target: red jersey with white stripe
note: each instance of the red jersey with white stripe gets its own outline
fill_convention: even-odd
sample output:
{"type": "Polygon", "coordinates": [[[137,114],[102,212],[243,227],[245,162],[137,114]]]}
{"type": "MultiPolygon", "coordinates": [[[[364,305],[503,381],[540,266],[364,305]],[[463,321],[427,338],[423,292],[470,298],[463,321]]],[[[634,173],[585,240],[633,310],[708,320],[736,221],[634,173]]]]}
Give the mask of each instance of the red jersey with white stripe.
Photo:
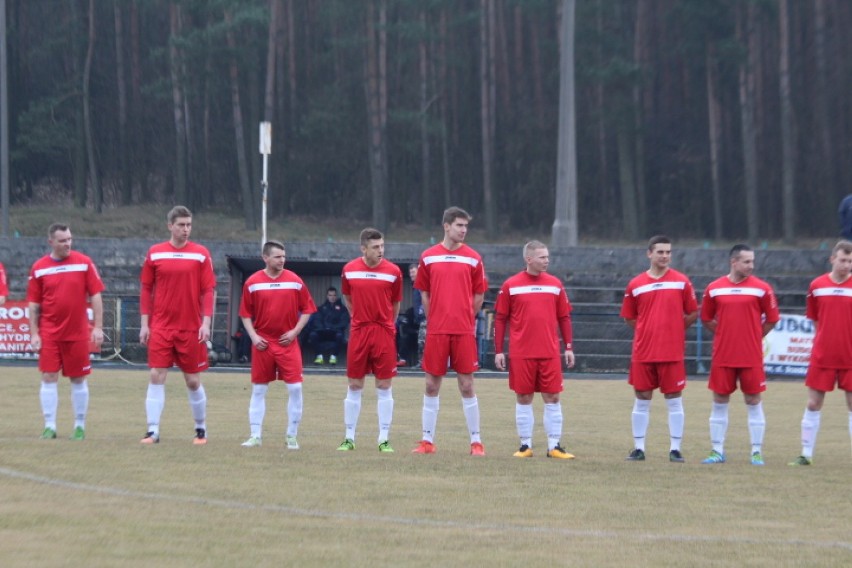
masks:
{"type": "Polygon", "coordinates": [[[429,294],[429,301],[427,330],[429,334],[475,335],[475,316],[473,308],[473,294],[484,294],[487,288],[484,266],[480,255],[470,247],[464,244],[454,251],[448,249],[440,242],[423,252],[420,259],[415,288],[429,294]]]}
{"type": "Polygon", "coordinates": [[[175,247],[167,241],[152,246],[149,250],[141,271],[142,295],[140,302],[141,313],[149,315],[149,327],[158,329],[191,331],[198,329],[204,315],[212,315],[212,292],[216,285],[211,256],[207,248],[189,240],[182,249],[175,247]],[[150,297],[144,297],[146,288],[153,289],[150,297]],[[209,305],[202,306],[202,298],[208,298],[209,305]]]}
{"type": "Polygon", "coordinates": [[[811,353],[810,364],[819,367],[838,369],[852,369],[852,278],[848,278],[845,282],[838,284],[831,279],[829,273],[812,280],[806,300],[806,316],[816,322],[816,332],[811,353]]]}
{"type": "Polygon", "coordinates": [[[277,342],[281,335],[295,328],[301,314],[311,314],[318,311],[307,287],[299,276],[285,268],[277,278],[272,278],[262,269],[249,277],[244,284],[238,316],[251,318],[256,331],[262,337],[268,341],[277,342]]]}
{"type": "Polygon", "coordinates": [[[40,305],[39,332],[41,338],[56,341],[79,341],[88,339],[90,335],[87,301],[89,297],[102,292],[105,287],[92,260],[86,255],[72,250],[67,258],[60,260],[54,259],[47,255],[36,261],[31,268],[28,281],[27,300],[40,305]]]}
{"type": "Polygon", "coordinates": [[[383,258],[376,267],[370,268],[361,257],[351,261],[344,266],[341,277],[341,293],[350,298],[352,311],[350,324],[352,331],[372,323],[377,323],[390,330],[395,328],[393,305],[402,300],[402,273],[397,265],[383,258]]]}
{"type": "MultiPolygon", "coordinates": [[[[497,298],[495,309],[500,319],[508,318],[510,349],[513,358],[546,358],[559,357],[561,349],[556,327],[562,322],[563,339],[565,343],[571,343],[570,313],[572,308],[562,284],[558,278],[546,273],[535,276],[523,271],[507,279],[502,286],[497,298]]],[[[503,353],[502,345],[496,345],[496,353],[503,353]]],[[[498,341],[502,339],[502,333],[500,338],[494,338],[498,341]]]]}
{"type": "Polygon", "coordinates": [[[740,282],[735,284],[725,275],[710,283],[704,291],[701,309],[701,321],[717,321],[713,342],[712,363],[718,366],[745,368],[763,366],[763,322],[776,323],[780,318],[776,297],[772,288],[768,283],[752,275],[740,282]]]}
{"type": "Polygon", "coordinates": [[[9,292],[8,287],[7,277],[5,268],[1,262],[0,264],[0,296],[7,297],[9,292]]]}
{"type": "Polygon", "coordinates": [[[632,361],[645,363],[683,361],[685,351],[685,334],[684,315],[696,312],[698,307],[693,286],[688,278],[677,270],[669,268],[660,278],[653,278],[646,272],[639,274],[630,281],[626,289],[620,314],[622,318],[636,321],[632,352],[632,361]]]}

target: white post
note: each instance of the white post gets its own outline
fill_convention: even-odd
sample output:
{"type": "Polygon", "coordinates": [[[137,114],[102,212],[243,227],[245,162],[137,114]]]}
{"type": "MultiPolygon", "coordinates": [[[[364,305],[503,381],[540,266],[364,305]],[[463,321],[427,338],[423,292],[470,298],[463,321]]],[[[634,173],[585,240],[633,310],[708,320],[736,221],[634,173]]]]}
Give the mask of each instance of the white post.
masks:
{"type": "Polygon", "coordinates": [[[261,248],[267,241],[267,208],[268,186],[268,158],[271,153],[272,131],[270,122],[260,122],[259,150],[263,157],[263,168],[261,186],[262,184],[262,233],[261,248]]]}

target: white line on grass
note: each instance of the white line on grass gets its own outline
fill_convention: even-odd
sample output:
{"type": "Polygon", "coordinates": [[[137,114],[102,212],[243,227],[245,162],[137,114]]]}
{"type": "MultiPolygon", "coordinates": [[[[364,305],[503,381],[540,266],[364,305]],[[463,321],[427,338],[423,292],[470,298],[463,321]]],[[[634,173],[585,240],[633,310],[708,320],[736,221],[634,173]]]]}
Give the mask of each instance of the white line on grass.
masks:
{"type": "Polygon", "coordinates": [[[809,541],[798,539],[761,539],[737,537],[703,536],[668,534],[650,534],[609,531],[568,529],[555,527],[518,525],[512,524],[472,523],[456,521],[351,513],[307,509],[271,504],[258,504],[229,500],[136,491],[112,487],[98,486],[47,477],[0,467],[0,475],[56,487],[114,496],[189,504],[230,509],[274,512],[305,517],[337,519],[364,522],[370,522],[457,529],[502,531],[514,533],[519,532],[562,535],[569,537],[585,537],[605,539],[625,538],[643,541],[701,542],[743,545],[764,545],[811,546],[821,548],[838,548],[852,551],[852,543],[840,541],[809,541]]]}

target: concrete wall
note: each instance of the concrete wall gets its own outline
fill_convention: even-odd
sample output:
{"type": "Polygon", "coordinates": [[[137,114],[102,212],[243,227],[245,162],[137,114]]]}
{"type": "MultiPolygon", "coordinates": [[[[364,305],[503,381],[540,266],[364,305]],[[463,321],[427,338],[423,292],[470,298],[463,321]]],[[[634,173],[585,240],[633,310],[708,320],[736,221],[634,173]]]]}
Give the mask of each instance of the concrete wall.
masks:
{"type": "MultiPolygon", "coordinates": [[[[648,262],[644,247],[585,247],[551,250],[551,273],[562,278],[568,286],[623,288],[631,277],[647,268],[648,262]]],[[[75,238],[74,248],[92,257],[99,268],[107,286],[107,294],[136,295],[139,289],[138,280],[140,268],[147,250],[156,241],[144,239],[75,238]]],[[[769,281],[780,291],[797,291],[804,293],[810,280],[828,270],[829,250],[772,249],[756,251],[756,274],[769,281]]],[[[12,297],[24,298],[29,267],[39,257],[47,252],[46,238],[0,238],[0,260],[6,267],[12,297]]],[[[706,248],[675,248],[672,266],[689,275],[698,289],[728,270],[727,250],[706,248]]],[[[357,243],[319,242],[287,243],[288,260],[345,262],[361,254],[357,243]]],[[[498,287],[505,277],[523,268],[521,245],[474,245],[475,249],[482,254],[492,286],[498,287]]],[[[227,294],[228,280],[226,256],[259,256],[259,243],[203,241],[212,253],[219,283],[219,297],[227,294]]],[[[428,245],[417,243],[388,243],[385,250],[388,257],[399,263],[414,262],[428,245]]]]}

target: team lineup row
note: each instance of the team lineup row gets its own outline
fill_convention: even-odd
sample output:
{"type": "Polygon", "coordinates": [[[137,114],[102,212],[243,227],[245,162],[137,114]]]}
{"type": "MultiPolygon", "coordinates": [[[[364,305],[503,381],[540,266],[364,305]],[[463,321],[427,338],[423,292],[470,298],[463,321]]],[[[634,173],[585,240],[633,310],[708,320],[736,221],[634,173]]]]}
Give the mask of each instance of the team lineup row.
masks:
{"type": "MultiPolygon", "coordinates": [[[[170,239],[150,247],[141,270],[140,342],[147,346],[150,377],[145,403],[147,428],[141,444],[158,444],[168,368],[176,365],[183,373],[195,426],[195,445],[207,443],[206,396],[200,375],[208,366],[207,352],[216,281],[208,249],[190,240],[193,213],[178,205],[166,215],[170,239]]],[[[509,372],[509,387],[516,393],[516,425],[520,443],[516,458],[532,457],[533,397],[541,392],[548,458],[573,459],[562,445],[563,360],[568,369],[574,366],[570,302],[561,281],[548,273],[549,257],[547,245],[533,240],[523,247],[525,269],[502,283],[495,306],[495,367],[509,372]],[[511,358],[503,349],[508,331],[511,358]]],[[[442,380],[450,368],[455,371],[473,456],[485,456],[473,375],[479,367],[474,323],[488,285],[481,256],[464,242],[471,216],[461,208],[449,207],[442,216],[444,239],[421,253],[415,283],[428,323],[421,365],[425,376],[421,439],[412,453],[433,454],[442,380]]],[[[74,439],[84,440],[88,404],[89,342],[103,343],[102,282],[92,259],[72,249],[71,228],[55,223],[48,230],[49,253],[32,264],[27,291],[33,349],[39,353],[40,397],[45,423],[42,438],[56,438],[57,384],[60,372],[70,379],[75,418],[74,439]],[[94,312],[94,328],[89,332],[87,301],[94,312]]],[[[636,393],[632,414],[633,449],[626,459],[643,462],[652,394],[658,389],[667,400],[671,462],[686,461],[680,449],[685,421],[681,394],[686,385],[684,332],[699,316],[699,308],[690,279],[670,266],[672,245],[668,237],[654,236],[648,243],[649,269],[628,282],[620,315],[635,332],[628,381],[636,393]]],[[[762,339],[780,318],[772,286],[753,275],[754,251],[744,244],[730,250],[730,272],[707,285],[700,306],[701,323],[715,335],[708,388],[713,392],[710,426],[711,451],[702,464],[724,463],[730,394],[741,389],[747,409],[752,464],[763,465],[762,446],[766,424],[761,393],[767,388],[762,358],[762,339]]],[[[287,448],[298,449],[298,430],[302,415],[302,358],[298,338],[316,307],[302,279],[287,268],[284,243],[269,240],[262,248],[263,268],[245,281],[238,314],[252,343],[250,433],[243,446],[261,446],[268,384],[279,379],[288,386],[287,448]]],[[[341,276],[343,302],[350,315],[350,337],[347,349],[348,388],[344,404],[344,439],[338,450],[353,451],[366,374],[376,377],[379,451],[394,452],[388,439],[393,415],[392,379],[397,373],[395,326],[402,298],[402,272],[384,257],[383,233],[369,227],[360,233],[361,256],[344,265],[341,276]]],[[[792,464],[811,465],[825,393],[838,386],[846,393],[851,437],[852,427],[852,242],[840,241],[830,254],[831,271],[812,281],[807,298],[807,314],[817,325],[806,383],[809,395],[802,423],[802,454],[792,464]]],[[[0,296],[7,295],[4,275],[0,296]]]]}

